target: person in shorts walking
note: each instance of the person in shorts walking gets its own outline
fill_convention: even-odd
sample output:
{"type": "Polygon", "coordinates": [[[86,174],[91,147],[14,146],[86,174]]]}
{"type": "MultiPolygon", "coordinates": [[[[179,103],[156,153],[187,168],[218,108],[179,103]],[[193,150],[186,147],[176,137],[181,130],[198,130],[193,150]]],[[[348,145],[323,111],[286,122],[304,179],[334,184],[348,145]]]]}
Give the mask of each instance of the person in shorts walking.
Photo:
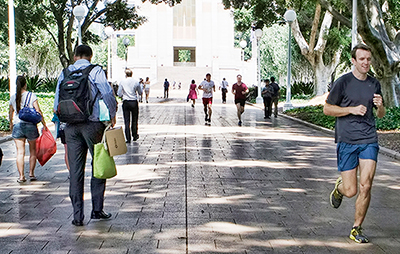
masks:
{"type": "Polygon", "coordinates": [[[203,96],[202,98],[204,107],[205,117],[205,122],[209,124],[211,123],[212,108],[213,92],[215,92],[215,86],[214,81],[211,80],[211,75],[212,74],[208,73],[206,75],[206,79],[199,85],[198,89],[203,91],[203,96]]]}
{"type": "Polygon", "coordinates": [[[330,195],[330,203],[334,208],[338,208],[342,202],[343,196],[350,198],[358,194],[355,206],[355,219],[349,238],[359,243],[366,243],[370,240],[363,234],[361,226],[365,218],[371,199],[371,188],[375,173],[379,148],[375,124],[374,109],[377,117],[382,118],[386,113],[383,103],[380,83],[374,78],[367,75],[370,69],[371,59],[371,50],[369,46],[363,44],[359,44],[354,47],[351,53],[354,67],[353,71],[342,76],[334,83],[324,106],[324,114],[336,117],[335,136],[335,141],[337,144],[337,157],[338,169],[341,175],[336,181],[334,189],[330,195]],[[359,172],[359,178],[356,176],[359,172]]]}
{"type": "Polygon", "coordinates": [[[244,112],[244,108],[246,99],[246,96],[249,91],[248,87],[243,83],[242,82],[242,77],[239,73],[239,75],[237,75],[237,83],[235,83],[232,87],[232,92],[235,96],[235,104],[237,108],[237,114],[239,122],[238,123],[239,126],[242,126],[242,121],[241,116],[244,112]]]}

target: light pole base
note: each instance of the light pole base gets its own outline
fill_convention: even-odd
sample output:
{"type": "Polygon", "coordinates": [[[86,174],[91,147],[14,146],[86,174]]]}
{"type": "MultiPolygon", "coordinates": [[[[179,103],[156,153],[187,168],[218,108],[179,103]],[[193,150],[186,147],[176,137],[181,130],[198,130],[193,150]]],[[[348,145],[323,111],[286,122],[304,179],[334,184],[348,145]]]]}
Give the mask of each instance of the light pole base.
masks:
{"type": "Polygon", "coordinates": [[[259,104],[263,103],[263,98],[261,97],[257,97],[256,99],[256,103],[259,104]]]}
{"type": "Polygon", "coordinates": [[[293,107],[293,106],[291,102],[286,102],[283,107],[283,111],[289,110],[294,108],[293,107]]]}

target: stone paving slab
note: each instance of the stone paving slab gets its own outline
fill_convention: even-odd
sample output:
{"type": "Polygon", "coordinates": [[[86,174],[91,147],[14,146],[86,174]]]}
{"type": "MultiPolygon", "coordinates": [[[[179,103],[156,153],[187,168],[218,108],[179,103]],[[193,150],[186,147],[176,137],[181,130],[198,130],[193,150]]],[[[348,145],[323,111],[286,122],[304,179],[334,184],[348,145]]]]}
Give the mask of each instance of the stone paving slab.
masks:
{"type": "MultiPolygon", "coordinates": [[[[247,105],[242,127],[237,127],[236,110],[233,104],[214,103],[211,127],[204,125],[204,115],[201,104],[192,109],[189,104],[177,99],[162,100],[153,98],[149,104],[140,104],[139,133],[141,139],[129,145],[127,154],[115,157],[118,173],[115,178],[108,180],[105,201],[105,210],[113,214],[112,219],[105,221],[90,220],[90,155],[85,174],[85,215],[84,228],[71,225],[72,209],[68,195],[68,171],[64,165],[64,147],[58,143],[57,154],[43,167],[38,165],[36,171],[38,181],[18,185],[14,143],[10,141],[0,144],[5,154],[0,172],[0,253],[184,253],[361,253],[399,253],[400,243],[399,227],[400,205],[400,162],[380,154],[371,204],[364,227],[372,243],[361,245],[353,242],[347,237],[353,221],[355,199],[345,199],[338,210],[330,208],[328,196],[338,175],[336,168],[335,144],[331,135],[285,118],[263,119],[263,111],[247,105]]],[[[117,124],[122,126],[123,120],[120,111],[117,124]]]]}

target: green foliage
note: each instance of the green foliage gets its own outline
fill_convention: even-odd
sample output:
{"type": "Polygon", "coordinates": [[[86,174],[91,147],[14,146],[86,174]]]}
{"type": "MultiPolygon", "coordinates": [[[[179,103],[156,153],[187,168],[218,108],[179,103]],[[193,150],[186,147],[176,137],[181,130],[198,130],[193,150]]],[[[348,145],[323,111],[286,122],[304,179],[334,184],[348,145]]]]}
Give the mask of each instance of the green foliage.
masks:
{"type": "Polygon", "coordinates": [[[8,119],[2,116],[0,116],[0,131],[9,131],[10,129],[10,122],[7,120],[8,119]]]}
{"type": "Polygon", "coordinates": [[[40,87],[42,80],[37,74],[36,76],[32,77],[26,77],[27,86],[27,90],[30,91],[38,91],[36,90],[40,87]]]}
{"type": "Polygon", "coordinates": [[[286,114],[314,124],[330,129],[333,129],[335,126],[335,117],[325,115],[323,112],[323,105],[320,105],[316,106],[309,106],[298,108],[291,109],[284,112],[286,114]]]}
{"type": "Polygon", "coordinates": [[[9,81],[8,77],[0,77],[0,92],[8,91],[9,89],[9,81]]]}
{"type": "MultiPolygon", "coordinates": [[[[335,117],[330,116],[326,116],[323,112],[323,105],[319,105],[317,106],[309,106],[298,108],[291,109],[284,112],[286,114],[300,119],[332,130],[335,126],[335,117]]],[[[400,108],[397,107],[387,108],[386,115],[381,119],[376,117],[376,128],[379,130],[400,130],[400,108]]]]}
{"type": "Polygon", "coordinates": [[[382,130],[399,130],[400,128],[400,108],[398,107],[393,107],[386,109],[386,115],[382,118],[381,119],[379,118],[376,119],[376,123],[377,129],[382,130]]]}
{"type": "Polygon", "coordinates": [[[190,50],[179,50],[178,54],[179,58],[179,62],[189,62],[191,58],[191,55],[190,50]]]}

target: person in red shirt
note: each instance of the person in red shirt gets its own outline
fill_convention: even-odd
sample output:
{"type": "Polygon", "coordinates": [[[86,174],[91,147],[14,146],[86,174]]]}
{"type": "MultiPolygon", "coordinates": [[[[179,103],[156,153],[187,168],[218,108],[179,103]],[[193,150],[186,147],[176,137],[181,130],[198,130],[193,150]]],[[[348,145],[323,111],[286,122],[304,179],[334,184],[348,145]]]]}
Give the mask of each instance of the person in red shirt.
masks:
{"type": "Polygon", "coordinates": [[[244,107],[246,99],[246,96],[249,91],[248,87],[243,83],[242,82],[242,77],[239,73],[237,76],[237,83],[235,83],[232,87],[232,92],[235,96],[235,102],[237,109],[237,114],[239,122],[238,123],[239,126],[242,126],[241,115],[242,115],[244,111],[244,107]]]}

